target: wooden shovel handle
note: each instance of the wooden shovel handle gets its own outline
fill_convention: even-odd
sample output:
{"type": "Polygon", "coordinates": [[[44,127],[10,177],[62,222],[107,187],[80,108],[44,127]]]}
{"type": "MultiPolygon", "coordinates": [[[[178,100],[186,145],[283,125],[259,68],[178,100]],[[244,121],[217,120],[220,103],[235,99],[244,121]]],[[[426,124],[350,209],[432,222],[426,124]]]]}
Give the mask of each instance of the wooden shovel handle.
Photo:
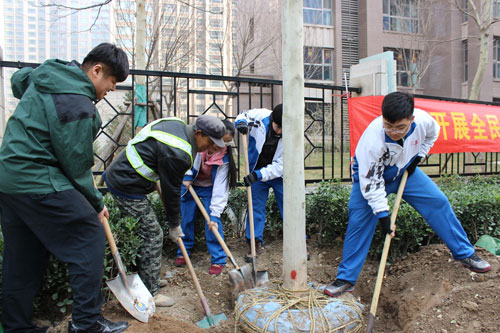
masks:
{"type": "MultiPolygon", "coordinates": [[[[247,186],[248,207],[249,225],[250,231],[250,235],[251,255],[254,259],[256,257],[255,240],[254,224],[253,207],[252,195],[251,186],[247,186]]],[[[242,137],[243,148],[245,160],[245,166],[247,175],[250,174],[249,160],[248,153],[248,143],[247,134],[243,134],[242,137]]],[[[256,271],[256,267],[253,267],[255,271],[256,271]]]]}
{"type": "MultiPolygon", "coordinates": [[[[378,304],[379,297],[385,271],[385,267],[392,238],[390,234],[386,234],[383,250],[377,276],[375,287],[370,310],[370,315],[367,332],[372,332],[374,322],[378,304]]],[[[405,170],[398,188],[397,194],[391,216],[391,221],[390,225],[392,230],[394,230],[395,223],[400,204],[406,183],[408,176],[408,172],[405,170]]]]}
{"type": "Polygon", "coordinates": [[[236,263],[230,251],[225,242],[216,228],[214,228],[210,227],[210,218],[203,204],[199,198],[196,192],[192,187],[191,184],[188,188],[188,189],[198,206],[204,217],[210,230],[213,232],[224,251],[238,271],[240,268],[236,263]]]}
{"type": "Polygon", "coordinates": [[[117,251],[118,251],[117,248],[115,241],[110,228],[108,220],[104,215],[101,220],[102,225],[103,224],[105,231],[106,237],[108,241],[110,247],[111,253],[114,256],[117,251]]]}
{"type": "MultiPolygon", "coordinates": [[[[191,262],[181,237],[180,236],[177,240],[178,245],[186,262],[189,271],[197,292],[199,296],[202,306],[208,319],[211,320],[212,316],[208,303],[204,295],[191,262]]],[[[160,186],[157,182],[156,187],[162,202],[166,210],[165,202],[162,195],[162,191],[160,186]]]]}

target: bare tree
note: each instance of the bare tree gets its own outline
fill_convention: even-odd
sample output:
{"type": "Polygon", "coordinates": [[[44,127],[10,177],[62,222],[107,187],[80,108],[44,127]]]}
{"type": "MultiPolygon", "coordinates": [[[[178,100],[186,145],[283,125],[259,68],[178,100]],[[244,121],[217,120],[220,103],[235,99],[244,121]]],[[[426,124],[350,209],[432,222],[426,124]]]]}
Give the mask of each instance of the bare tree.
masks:
{"type": "Polygon", "coordinates": [[[411,1],[395,1],[391,3],[391,15],[399,18],[392,18],[386,23],[389,30],[403,32],[398,47],[385,49],[385,51],[393,51],[397,65],[397,84],[410,88],[414,94],[419,87],[420,89],[422,79],[426,74],[432,63],[434,54],[440,45],[450,42],[452,39],[446,39],[439,35],[439,28],[435,27],[439,25],[437,14],[442,13],[444,9],[439,1],[429,0],[415,0],[411,1]]]}
{"type": "MultiPolygon", "coordinates": [[[[145,35],[140,38],[136,34],[138,23],[134,15],[135,9],[131,7],[132,2],[118,0],[115,13],[118,27],[117,43],[127,51],[136,68],[166,71],[187,71],[191,60],[192,48],[192,38],[194,30],[194,15],[195,9],[182,2],[176,1],[162,1],[156,0],[145,2],[146,19],[143,26],[145,35]],[[140,65],[137,61],[139,42],[143,43],[145,52],[144,65],[140,65]]],[[[148,100],[163,98],[168,112],[172,107],[174,90],[173,79],[162,79],[155,76],[148,84],[148,100]],[[163,85],[162,96],[157,96],[161,84],[163,85]]],[[[182,83],[176,86],[177,91],[184,89],[182,83]]],[[[137,2],[144,2],[144,0],[137,0],[137,2]]]]}
{"type": "MultiPolygon", "coordinates": [[[[233,13],[229,15],[225,15],[226,21],[222,22],[222,14],[220,20],[212,19],[208,24],[208,46],[209,54],[205,55],[205,59],[198,59],[209,66],[208,73],[237,77],[245,75],[268,72],[280,64],[276,56],[281,38],[280,13],[277,1],[260,1],[236,0],[234,1],[227,1],[224,10],[233,13]]],[[[223,85],[227,92],[233,92],[237,87],[236,82],[222,81],[223,85]]],[[[228,96],[225,101],[225,109],[228,110],[233,96],[228,96]]]]}
{"type": "Polygon", "coordinates": [[[104,0],[100,2],[86,6],[78,7],[69,6],[52,1],[50,1],[45,5],[43,0],[39,0],[39,6],[44,7],[52,7],[57,9],[58,13],[62,13],[56,17],[56,20],[60,18],[66,17],[74,14],[80,11],[85,11],[94,9],[98,9],[97,10],[96,14],[92,22],[86,31],[91,31],[96,24],[100,16],[102,7],[108,5],[113,0],[104,0]]]}
{"type": "Polygon", "coordinates": [[[486,66],[488,61],[489,53],[490,28],[495,23],[500,21],[498,19],[493,17],[493,0],[453,0],[456,7],[465,15],[469,17],[472,22],[476,25],[479,33],[478,40],[479,38],[479,61],[469,94],[469,99],[475,100],[479,100],[480,87],[482,83],[486,66]]]}

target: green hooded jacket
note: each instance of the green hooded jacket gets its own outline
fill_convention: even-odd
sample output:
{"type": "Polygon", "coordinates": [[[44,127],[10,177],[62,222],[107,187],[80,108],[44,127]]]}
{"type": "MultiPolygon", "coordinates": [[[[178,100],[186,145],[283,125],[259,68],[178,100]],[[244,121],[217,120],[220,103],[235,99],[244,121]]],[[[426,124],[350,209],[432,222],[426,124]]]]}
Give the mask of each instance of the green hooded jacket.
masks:
{"type": "Polygon", "coordinates": [[[20,101],[13,115],[9,118],[0,151],[0,192],[8,194],[43,194],[75,189],[84,195],[98,213],[103,209],[102,194],[94,187],[91,169],[94,163],[93,144],[101,124],[101,119],[95,107],[96,93],[92,82],[75,61],[70,63],[52,58],[35,69],[24,68],[14,73],[11,80],[13,93],[20,101]]]}

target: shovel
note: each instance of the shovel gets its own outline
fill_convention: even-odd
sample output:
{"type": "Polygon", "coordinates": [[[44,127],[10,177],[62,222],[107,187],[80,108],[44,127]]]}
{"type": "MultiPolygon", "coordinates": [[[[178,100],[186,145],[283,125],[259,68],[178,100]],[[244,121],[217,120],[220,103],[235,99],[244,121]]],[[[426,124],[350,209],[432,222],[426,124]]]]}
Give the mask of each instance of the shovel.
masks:
{"type": "Polygon", "coordinates": [[[188,188],[204,217],[211,231],[213,232],[221,246],[230,260],[235,269],[229,272],[229,278],[234,287],[233,295],[236,295],[242,291],[248,289],[255,287],[255,285],[260,285],[268,282],[268,276],[267,271],[258,272],[257,277],[257,281],[254,282],[249,264],[241,267],[237,264],[225,242],[216,228],[210,228],[210,218],[203,204],[199,198],[195,190],[190,185],[188,188]]]}
{"type": "MultiPolygon", "coordinates": [[[[368,319],[367,332],[370,333],[372,332],[375,322],[375,317],[382,283],[385,270],[385,267],[392,237],[388,233],[386,235],[385,241],[378,272],[375,287],[374,294],[372,300],[369,317],[368,319]]],[[[391,216],[390,228],[394,231],[395,222],[401,200],[404,190],[405,186],[408,176],[408,171],[405,170],[400,183],[391,216]]]]}
{"type": "MultiPolygon", "coordinates": [[[[197,292],[199,296],[201,303],[206,315],[204,318],[196,323],[198,327],[203,328],[209,328],[217,325],[222,321],[228,320],[227,319],[226,315],[223,313],[212,315],[206,298],[204,295],[188,255],[181,237],[180,236],[177,240],[178,245],[184,257],[191,276],[197,292]]],[[[160,197],[165,209],[166,209],[165,202],[162,195],[161,187],[157,183],[156,187],[160,197]]]]}
{"type": "Polygon", "coordinates": [[[119,272],[119,276],[105,282],[121,304],[133,317],[142,322],[147,323],[150,316],[154,315],[155,309],[155,304],[151,294],[137,274],[127,274],[114,240],[107,218],[103,217],[101,221],[104,227],[106,235],[111,251],[119,272]]]}
{"type": "MultiPolygon", "coordinates": [[[[253,206],[251,186],[247,186],[248,206],[249,225],[250,231],[250,241],[252,264],[252,274],[254,286],[259,284],[257,283],[264,280],[268,281],[268,275],[267,271],[261,271],[257,272],[256,258],[255,237],[254,229],[253,206]]],[[[248,153],[248,147],[247,134],[242,135],[243,148],[245,160],[246,173],[250,174],[249,162],[248,153]]]]}

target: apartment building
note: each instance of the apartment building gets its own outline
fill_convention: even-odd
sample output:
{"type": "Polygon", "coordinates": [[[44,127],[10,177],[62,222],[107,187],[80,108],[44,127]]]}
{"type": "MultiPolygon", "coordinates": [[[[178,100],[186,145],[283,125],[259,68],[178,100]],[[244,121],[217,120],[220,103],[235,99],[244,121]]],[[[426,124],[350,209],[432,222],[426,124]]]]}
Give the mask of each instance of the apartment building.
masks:
{"type": "MultiPolygon", "coordinates": [[[[407,90],[415,93],[455,98],[468,98],[473,79],[480,60],[479,29],[474,20],[474,12],[467,0],[458,1],[459,7],[453,2],[444,0],[303,0],[303,14],[305,31],[304,50],[304,65],[306,81],[330,83],[343,86],[344,73],[348,72],[351,65],[358,63],[359,59],[387,51],[392,51],[397,65],[396,81],[399,90],[407,90]]],[[[488,48],[489,52],[479,99],[486,101],[500,101],[500,20],[500,0],[475,0],[474,3],[480,11],[486,3],[492,6],[491,23],[488,27],[488,48]]]]}
{"type": "MultiPolygon", "coordinates": [[[[89,0],[62,0],[58,1],[24,0],[2,0],[0,7],[2,14],[0,34],[0,44],[3,50],[3,60],[10,61],[33,62],[42,62],[50,58],[81,61],[91,48],[102,42],[110,42],[112,38],[112,32],[113,20],[110,8],[106,6],[89,9],[80,12],[68,8],[84,8],[94,5],[97,1],[89,0]],[[48,6],[49,3],[56,3],[62,6],[48,6]]],[[[8,115],[13,111],[17,102],[10,94],[10,84],[4,84],[6,96],[6,103],[5,108],[8,115]]],[[[14,70],[7,68],[4,72],[4,81],[8,83],[14,70]]]]}

